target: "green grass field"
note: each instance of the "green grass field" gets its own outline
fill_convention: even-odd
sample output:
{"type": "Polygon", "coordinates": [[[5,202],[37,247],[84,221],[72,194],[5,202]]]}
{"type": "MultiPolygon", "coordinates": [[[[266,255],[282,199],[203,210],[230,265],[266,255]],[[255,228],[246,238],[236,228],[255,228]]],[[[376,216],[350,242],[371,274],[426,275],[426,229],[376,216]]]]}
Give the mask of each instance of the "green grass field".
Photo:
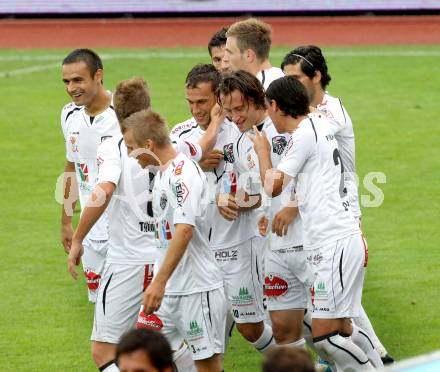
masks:
{"type": "MultiPolygon", "coordinates": [[[[384,172],[387,182],[381,186],[386,198],[379,208],[363,208],[363,230],[368,239],[370,256],[363,301],[378,334],[392,355],[399,359],[424,353],[440,348],[439,290],[436,284],[440,274],[439,225],[439,152],[440,47],[324,48],[333,80],[328,88],[332,94],[342,97],[354,123],[357,139],[357,164],[360,180],[369,172],[384,172]]],[[[60,207],[55,201],[55,182],[64,166],[64,144],[59,122],[60,108],[69,101],[61,81],[60,62],[68,50],[0,50],[0,170],[0,261],[0,366],[3,371],[96,371],[88,349],[94,308],[86,301],[85,282],[74,282],[66,270],[66,257],[59,241],[59,225],[60,207]]],[[[149,83],[154,109],[162,113],[172,125],[189,117],[183,90],[185,75],[196,62],[209,62],[205,49],[143,50],[98,50],[104,59],[106,88],[113,89],[119,80],[142,75],[149,83]]],[[[226,371],[257,371],[261,357],[235,333],[226,358],[226,371]]],[[[274,48],[272,55],[273,64],[277,66],[288,48],[274,48]]],[[[361,185],[360,194],[368,196],[368,192],[361,185]]]]}

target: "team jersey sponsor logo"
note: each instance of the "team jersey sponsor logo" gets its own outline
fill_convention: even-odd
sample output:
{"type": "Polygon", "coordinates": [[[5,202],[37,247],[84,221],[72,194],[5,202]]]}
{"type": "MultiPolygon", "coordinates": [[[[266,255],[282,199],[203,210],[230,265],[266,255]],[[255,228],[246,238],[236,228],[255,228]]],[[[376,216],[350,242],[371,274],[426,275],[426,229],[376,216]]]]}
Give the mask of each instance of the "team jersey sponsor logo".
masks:
{"type": "MultiPolygon", "coordinates": [[[[194,157],[197,153],[196,147],[193,144],[186,141],[184,141],[184,142],[189,148],[191,156],[194,157]]],[[[183,164],[183,159],[182,162],[183,164]]]]}
{"type": "Polygon", "coordinates": [[[249,294],[249,290],[245,287],[240,287],[238,295],[234,295],[233,294],[231,304],[237,306],[245,306],[253,304],[254,302],[253,296],[249,294]]]}
{"type": "Polygon", "coordinates": [[[163,323],[159,317],[154,314],[147,315],[142,311],[141,311],[138,316],[136,327],[138,329],[150,329],[160,331],[163,327],[163,323]]]}
{"type": "Polygon", "coordinates": [[[183,166],[184,164],[184,160],[181,160],[176,167],[174,173],[176,175],[181,175],[183,166]]]}
{"type": "Polygon", "coordinates": [[[188,339],[193,340],[198,339],[203,337],[203,328],[199,326],[196,320],[194,320],[190,322],[189,328],[186,332],[188,339]]]}
{"type": "Polygon", "coordinates": [[[177,201],[177,205],[180,207],[182,206],[189,194],[189,191],[187,187],[183,181],[179,182],[177,182],[174,187],[174,189],[177,201]]]}
{"type": "Polygon", "coordinates": [[[277,275],[270,275],[265,277],[264,288],[264,294],[269,297],[276,297],[284,295],[287,292],[288,288],[288,284],[286,280],[285,280],[281,277],[277,275]]]}
{"type": "Polygon", "coordinates": [[[89,182],[89,173],[87,164],[83,163],[77,163],[77,169],[79,173],[81,181],[87,183],[89,182]]]}
{"type": "Polygon", "coordinates": [[[214,255],[216,260],[222,262],[233,261],[237,261],[238,257],[238,250],[234,249],[233,250],[229,250],[215,251],[215,253],[214,255]]]}
{"type": "Polygon", "coordinates": [[[276,136],[272,138],[272,146],[273,152],[279,155],[281,155],[284,151],[286,147],[287,143],[286,138],[283,136],[276,136]]]}
{"type": "Polygon", "coordinates": [[[317,299],[328,299],[328,292],[325,283],[322,281],[320,281],[316,284],[315,282],[314,287],[314,298],[317,299]]]}
{"type": "Polygon", "coordinates": [[[108,135],[106,136],[101,136],[101,143],[110,138],[112,138],[112,136],[108,135]]]}
{"type": "Polygon", "coordinates": [[[223,150],[225,162],[226,161],[230,163],[234,163],[235,160],[233,152],[233,143],[229,143],[229,144],[224,145],[223,150]]]}
{"type": "Polygon", "coordinates": [[[139,223],[139,227],[141,232],[155,232],[155,224],[152,222],[146,222],[140,221],[139,223]]]}
{"type": "Polygon", "coordinates": [[[78,152],[79,152],[78,143],[79,132],[72,132],[69,137],[69,141],[71,145],[71,150],[73,153],[78,152]]]}
{"type": "Polygon", "coordinates": [[[167,203],[168,199],[167,201],[167,196],[165,191],[163,191],[161,195],[159,204],[162,210],[164,210],[166,207],[167,203]]]}
{"type": "Polygon", "coordinates": [[[253,159],[251,154],[249,152],[247,155],[248,168],[251,169],[255,168],[255,161],[253,159]]]}
{"type": "Polygon", "coordinates": [[[84,274],[86,279],[87,285],[89,290],[96,291],[98,288],[101,277],[101,275],[91,271],[85,271],[84,274]]]}
{"type": "Polygon", "coordinates": [[[187,122],[189,123],[184,123],[179,125],[176,127],[171,131],[171,135],[178,135],[180,131],[181,132],[185,130],[193,128],[194,123],[192,122],[187,122]]]}

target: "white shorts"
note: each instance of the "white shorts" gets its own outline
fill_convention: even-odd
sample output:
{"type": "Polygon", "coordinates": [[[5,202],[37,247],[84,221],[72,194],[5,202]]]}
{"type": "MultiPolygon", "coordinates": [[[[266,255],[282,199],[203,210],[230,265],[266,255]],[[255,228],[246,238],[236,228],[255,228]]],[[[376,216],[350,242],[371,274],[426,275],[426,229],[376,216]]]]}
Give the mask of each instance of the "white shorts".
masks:
{"type": "Polygon", "coordinates": [[[183,340],[187,343],[192,355],[192,360],[202,360],[210,358],[215,354],[219,354],[224,353],[224,348],[226,312],[226,302],[223,288],[213,290],[189,295],[177,296],[164,296],[162,303],[158,311],[151,315],[147,316],[141,311],[135,328],[143,328],[159,330],[165,335],[171,346],[172,350],[179,350],[183,340]]]}
{"type": "Polygon", "coordinates": [[[83,240],[84,253],[82,259],[82,265],[88,288],[88,298],[90,302],[94,303],[96,302],[97,292],[102,275],[108,248],[108,240],[92,240],[87,238],[83,240]]]}
{"type": "Polygon", "coordinates": [[[121,336],[127,331],[135,327],[136,322],[140,306],[142,302],[143,292],[153,278],[153,264],[140,265],[106,264],[100,286],[99,285],[97,300],[95,307],[94,322],[91,340],[96,341],[117,344],[121,336]]]}
{"type": "Polygon", "coordinates": [[[234,319],[236,323],[258,323],[266,318],[263,305],[263,289],[261,257],[262,253],[261,245],[265,241],[259,237],[255,237],[231,248],[215,250],[213,253],[217,263],[222,271],[223,275],[225,294],[231,306],[234,319]]]}
{"type": "Polygon", "coordinates": [[[358,317],[360,309],[364,276],[365,250],[361,234],[355,234],[350,236],[308,252],[308,259],[315,273],[315,279],[314,284],[311,290],[313,310],[312,318],[332,319],[358,317]]]}
{"type": "Polygon", "coordinates": [[[310,290],[314,280],[314,274],[307,260],[307,252],[303,250],[302,246],[295,247],[266,252],[265,259],[265,271],[264,292],[268,299],[267,305],[269,311],[300,309],[306,309],[310,302],[309,298],[310,290]]]}

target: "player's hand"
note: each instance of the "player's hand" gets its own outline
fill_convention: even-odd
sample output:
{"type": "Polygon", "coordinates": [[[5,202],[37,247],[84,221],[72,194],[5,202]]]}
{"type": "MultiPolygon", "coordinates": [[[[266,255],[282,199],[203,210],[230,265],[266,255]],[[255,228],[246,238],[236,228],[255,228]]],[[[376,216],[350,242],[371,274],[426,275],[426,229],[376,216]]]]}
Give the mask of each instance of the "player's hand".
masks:
{"type": "Polygon", "coordinates": [[[210,152],[208,156],[206,156],[203,160],[199,162],[199,164],[203,171],[209,171],[213,169],[213,168],[217,168],[220,163],[224,158],[224,153],[217,149],[215,149],[210,152]]]}
{"type": "Polygon", "coordinates": [[[268,225],[269,221],[267,217],[264,215],[262,215],[259,219],[257,223],[258,229],[261,236],[266,236],[267,232],[268,225]]]}
{"type": "Polygon", "coordinates": [[[211,110],[211,121],[210,125],[215,125],[219,127],[224,122],[226,115],[225,110],[217,103],[216,103],[211,110]]]}
{"type": "Polygon", "coordinates": [[[84,252],[84,249],[82,243],[76,240],[73,240],[71,246],[71,247],[68,258],[68,270],[74,279],[77,279],[78,274],[75,268],[75,266],[79,265],[81,261],[81,258],[84,252]]]}
{"type": "Polygon", "coordinates": [[[235,220],[238,216],[239,212],[239,208],[236,202],[235,197],[234,195],[230,194],[219,194],[217,197],[217,204],[219,211],[219,212],[222,216],[224,218],[229,221],[231,221],[235,220]]]}
{"type": "Polygon", "coordinates": [[[165,285],[158,281],[153,279],[152,283],[148,286],[144,293],[143,298],[143,305],[144,309],[143,310],[146,315],[152,314],[152,313],[160,308],[164,295],[165,289],[165,285]]]}
{"type": "Polygon", "coordinates": [[[68,254],[70,251],[72,242],[73,230],[71,223],[61,224],[61,242],[63,246],[66,253],[68,254]]]}
{"type": "Polygon", "coordinates": [[[272,232],[281,237],[286,235],[288,231],[288,227],[297,215],[298,213],[298,207],[285,207],[275,214],[272,223],[272,232]]]}
{"type": "Polygon", "coordinates": [[[255,125],[253,128],[254,134],[249,134],[248,137],[250,138],[254,145],[254,149],[257,154],[264,153],[268,153],[269,155],[271,150],[269,142],[264,132],[260,133],[255,125]]]}

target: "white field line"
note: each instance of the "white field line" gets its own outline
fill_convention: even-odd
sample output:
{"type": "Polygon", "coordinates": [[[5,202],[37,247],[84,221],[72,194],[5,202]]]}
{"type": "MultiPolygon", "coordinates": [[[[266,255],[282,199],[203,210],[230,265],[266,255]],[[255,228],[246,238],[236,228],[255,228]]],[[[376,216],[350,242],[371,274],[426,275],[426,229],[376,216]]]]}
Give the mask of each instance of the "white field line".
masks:
{"type": "MultiPolygon", "coordinates": [[[[0,62],[33,62],[56,61],[58,62],[49,64],[32,66],[8,71],[0,71],[0,78],[20,75],[47,70],[54,68],[60,67],[63,56],[49,54],[36,56],[30,55],[20,55],[0,56],[0,62]]],[[[144,60],[159,58],[178,59],[190,59],[199,58],[208,59],[208,54],[200,52],[191,52],[187,53],[181,52],[171,52],[165,51],[163,52],[143,52],[135,53],[131,52],[123,53],[102,53],[101,56],[104,61],[109,60],[125,60],[129,59],[144,60]]],[[[329,51],[324,54],[329,57],[419,57],[440,57],[440,51],[417,50],[401,51],[384,51],[377,50],[373,51],[329,51]]],[[[275,57],[282,57],[286,54],[276,51],[270,54],[275,57]]]]}

